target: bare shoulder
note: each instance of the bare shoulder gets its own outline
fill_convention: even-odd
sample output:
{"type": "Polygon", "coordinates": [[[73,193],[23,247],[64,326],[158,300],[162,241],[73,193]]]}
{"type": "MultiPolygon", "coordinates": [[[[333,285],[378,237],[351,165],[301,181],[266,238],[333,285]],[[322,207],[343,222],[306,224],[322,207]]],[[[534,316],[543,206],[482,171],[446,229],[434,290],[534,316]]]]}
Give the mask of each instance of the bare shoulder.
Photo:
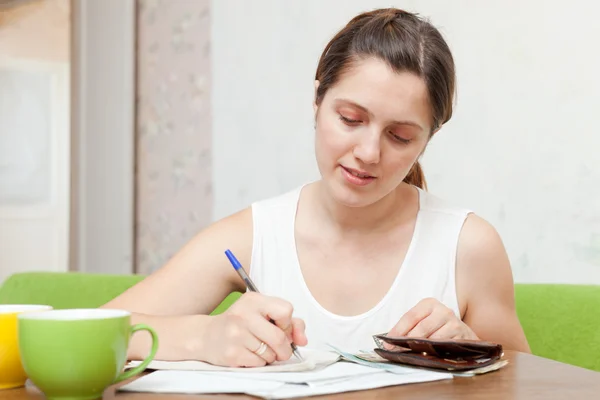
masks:
{"type": "Polygon", "coordinates": [[[498,288],[506,288],[504,295],[511,295],[513,283],[512,271],[507,253],[501,237],[495,227],[486,220],[476,214],[472,213],[467,217],[459,237],[456,262],[457,276],[457,283],[460,296],[465,302],[473,300],[473,296],[492,290],[489,294],[498,293],[498,288]]]}
{"type": "Polygon", "coordinates": [[[499,262],[505,261],[506,255],[504,244],[500,236],[495,227],[486,220],[476,214],[472,213],[467,216],[459,238],[457,260],[460,266],[471,269],[472,268],[479,270],[483,273],[491,268],[485,266],[491,261],[499,262]],[[485,261],[485,265],[481,265],[481,261],[485,261]]]}

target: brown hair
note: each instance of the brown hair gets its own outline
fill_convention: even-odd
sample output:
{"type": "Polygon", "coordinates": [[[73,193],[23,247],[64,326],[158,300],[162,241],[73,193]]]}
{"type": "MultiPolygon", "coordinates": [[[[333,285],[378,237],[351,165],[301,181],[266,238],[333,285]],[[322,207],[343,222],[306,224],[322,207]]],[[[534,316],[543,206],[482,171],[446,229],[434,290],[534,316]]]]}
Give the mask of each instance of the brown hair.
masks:
{"type": "MultiPolygon", "coordinates": [[[[415,14],[394,8],[386,8],[363,13],[355,17],[332,38],[323,51],[317,69],[315,79],[320,82],[316,92],[316,104],[320,104],[325,94],[340,78],[341,74],[352,66],[353,62],[365,57],[375,57],[384,61],[396,72],[411,72],[424,79],[427,87],[433,118],[431,135],[451,118],[456,79],[454,62],[450,49],[439,31],[427,21],[415,14]]],[[[427,188],[421,165],[417,161],[403,181],[421,188],[427,188]]]]}

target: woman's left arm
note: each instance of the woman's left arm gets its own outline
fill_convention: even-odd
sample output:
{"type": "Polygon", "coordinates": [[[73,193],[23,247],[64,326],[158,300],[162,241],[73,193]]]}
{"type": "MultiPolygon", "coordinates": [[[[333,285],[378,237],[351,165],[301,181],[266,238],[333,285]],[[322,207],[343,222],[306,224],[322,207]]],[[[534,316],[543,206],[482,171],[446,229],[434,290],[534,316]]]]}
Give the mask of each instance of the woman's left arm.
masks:
{"type": "Polygon", "coordinates": [[[510,263],[501,239],[495,228],[482,218],[474,214],[470,214],[464,224],[459,240],[457,252],[456,281],[456,288],[459,295],[459,302],[466,305],[462,320],[480,339],[502,344],[505,349],[515,350],[523,352],[531,352],[528,343],[516,313],[514,294],[514,283],[510,263]]]}
{"type": "Polygon", "coordinates": [[[466,220],[460,235],[457,252],[456,265],[456,287],[462,318],[457,317],[454,312],[436,299],[431,298],[423,299],[401,317],[399,321],[389,332],[389,336],[402,336],[438,339],[460,339],[483,340],[502,344],[504,349],[530,353],[530,349],[516,313],[514,295],[514,288],[511,267],[503,244],[496,230],[489,223],[472,213],[466,220]]]}

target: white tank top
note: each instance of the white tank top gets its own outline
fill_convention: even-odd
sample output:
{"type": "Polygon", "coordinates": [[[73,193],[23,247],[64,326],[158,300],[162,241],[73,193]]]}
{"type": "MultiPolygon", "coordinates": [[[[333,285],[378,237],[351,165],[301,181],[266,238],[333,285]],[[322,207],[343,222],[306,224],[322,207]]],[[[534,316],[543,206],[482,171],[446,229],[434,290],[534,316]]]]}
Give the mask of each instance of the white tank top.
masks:
{"type": "Polygon", "coordinates": [[[470,211],[453,207],[440,199],[418,188],[419,196],[419,209],[412,239],[404,260],[390,290],[373,308],[359,315],[351,316],[336,315],[322,307],[311,294],[304,280],[297,255],[294,233],[296,211],[301,187],[281,195],[252,203],[253,227],[253,245],[250,269],[250,276],[261,293],[290,301],[294,308],[294,317],[302,318],[306,325],[308,348],[329,349],[327,342],[346,351],[372,350],[375,346],[372,335],[388,332],[399,320],[402,315],[424,298],[435,298],[451,309],[460,319],[460,314],[455,286],[455,262],[459,235],[464,222],[470,211]]]}

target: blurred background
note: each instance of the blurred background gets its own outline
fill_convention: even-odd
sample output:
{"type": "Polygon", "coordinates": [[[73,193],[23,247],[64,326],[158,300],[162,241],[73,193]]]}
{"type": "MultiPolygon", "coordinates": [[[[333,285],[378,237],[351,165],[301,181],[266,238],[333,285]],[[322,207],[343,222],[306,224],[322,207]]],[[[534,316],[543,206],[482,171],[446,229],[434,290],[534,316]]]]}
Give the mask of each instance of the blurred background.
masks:
{"type": "Polygon", "coordinates": [[[315,68],[324,45],[355,14],[379,7],[395,6],[425,15],[442,31],[454,53],[458,76],[458,95],[453,118],[430,143],[423,162],[430,192],[473,210],[496,226],[508,250],[516,282],[600,283],[600,136],[597,123],[600,109],[600,54],[598,50],[600,2],[583,1],[506,0],[502,2],[467,0],[376,1],[370,0],[0,0],[0,283],[10,274],[28,271],[73,271],[144,275],[160,267],[199,230],[257,200],[276,195],[318,177],[313,152],[312,95],[315,68]]]}

